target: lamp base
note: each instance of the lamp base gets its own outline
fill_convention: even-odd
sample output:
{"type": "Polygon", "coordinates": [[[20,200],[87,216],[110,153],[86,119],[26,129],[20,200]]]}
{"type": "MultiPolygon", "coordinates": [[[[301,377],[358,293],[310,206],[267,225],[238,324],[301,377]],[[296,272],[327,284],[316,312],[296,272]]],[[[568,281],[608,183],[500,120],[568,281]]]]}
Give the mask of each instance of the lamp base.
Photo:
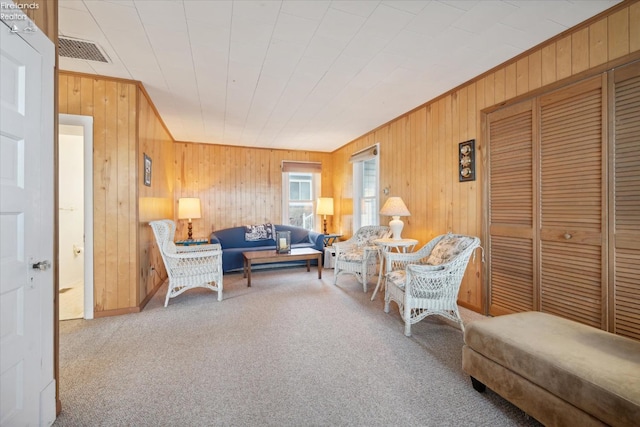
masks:
{"type": "Polygon", "coordinates": [[[193,240],[192,233],[192,223],[190,220],[188,223],[188,236],[187,240],[193,240]]]}
{"type": "Polygon", "coordinates": [[[323,220],[323,227],[324,225],[323,231],[324,229],[323,234],[325,234],[326,236],[327,232],[327,224],[326,215],[323,220]]]}
{"type": "Polygon", "coordinates": [[[389,222],[389,226],[393,234],[392,239],[394,240],[398,240],[402,239],[401,237],[401,233],[404,226],[404,224],[402,220],[401,221],[399,216],[393,216],[391,221],[389,222]]]}

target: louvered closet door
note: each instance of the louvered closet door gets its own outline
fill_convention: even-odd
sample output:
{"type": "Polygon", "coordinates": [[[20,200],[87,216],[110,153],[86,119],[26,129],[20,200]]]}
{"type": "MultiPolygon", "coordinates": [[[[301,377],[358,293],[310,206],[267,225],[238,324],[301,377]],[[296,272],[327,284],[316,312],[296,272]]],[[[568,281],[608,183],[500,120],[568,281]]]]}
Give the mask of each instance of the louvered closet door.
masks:
{"type": "Polygon", "coordinates": [[[533,162],[534,116],[531,101],[489,114],[487,118],[489,145],[488,143],[489,240],[487,250],[489,273],[489,311],[491,315],[497,315],[532,310],[536,307],[534,288],[535,279],[534,270],[535,261],[534,241],[535,237],[534,226],[534,166],[533,162]]]}
{"type": "Polygon", "coordinates": [[[605,224],[603,220],[604,180],[603,158],[605,151],[603,144],[603,125],[605,117],[602,78],[598,77],[553,93],[540,98],[540,249],[540,311],[554,314],[600,328],[605,327],[605,277],[603,277],[605,254],[603,253],[605,224]]]}
{"type": "Polygon", "coordinates": [[[640,340],[640,62],[615,71],[614,76],[614,141],[612,177],[614,189],[610,196],[613,221],[610,221],[610,244],[613,264],[610,275],[610,281],[613,285],[613,331],[618,334],[640,340]]]}

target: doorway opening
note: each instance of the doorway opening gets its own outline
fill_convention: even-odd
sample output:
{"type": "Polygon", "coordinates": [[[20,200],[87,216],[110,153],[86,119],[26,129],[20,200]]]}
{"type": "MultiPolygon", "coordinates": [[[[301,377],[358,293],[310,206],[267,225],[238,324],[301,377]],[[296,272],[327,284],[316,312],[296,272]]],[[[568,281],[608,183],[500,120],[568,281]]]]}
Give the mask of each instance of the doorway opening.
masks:
{"type": "Polygon", "coordinates": [[[58,184],[58,250],[59,268],[58,272],[59,290],[59,320],[81,319],[92,319],[94,314],[93,307],[93,147],[93,117],[87,116],[59,114],[58,184]]]}

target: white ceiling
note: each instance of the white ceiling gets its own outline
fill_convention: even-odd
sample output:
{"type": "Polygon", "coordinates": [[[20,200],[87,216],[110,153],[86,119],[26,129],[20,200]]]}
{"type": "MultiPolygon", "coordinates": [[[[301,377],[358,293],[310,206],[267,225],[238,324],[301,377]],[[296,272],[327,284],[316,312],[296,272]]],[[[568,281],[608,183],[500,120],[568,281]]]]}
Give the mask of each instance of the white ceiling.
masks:
{"type": "Polygon", "coordinates": [[[503,1],[473,0],[447,1],[409,0],[322,1],[318,0],[267,1],[167,0],[59,0],[59,35],[96,42],[110,58],[111,64],[60,57],[60,69],[138,80],[142,82],[175,140],[245,146],[324,151],[332,151],[369,131],[616,4],[620,0],[507,0],[503,1]]]}

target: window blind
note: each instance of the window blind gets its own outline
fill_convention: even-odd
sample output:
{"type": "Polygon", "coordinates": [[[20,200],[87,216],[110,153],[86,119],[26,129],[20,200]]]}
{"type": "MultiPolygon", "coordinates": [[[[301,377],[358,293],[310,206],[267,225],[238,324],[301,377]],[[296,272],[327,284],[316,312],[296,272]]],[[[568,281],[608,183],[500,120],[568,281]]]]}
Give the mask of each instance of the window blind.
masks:
{"type": "Polygon", "coordinates": [[[321,173],[322,169],[322,164],[319,162],[311,162],[293,161],[289,161],[283,160],[281,166],[282,172],[287,172],[310,173],[321,173]]]}
{"type": "Polygon", "coordinates": [[[359,151],[351,155],[348,161],[352,163],[369,160],[374,158],[378,155],[379,151],[378,149],[378,145],[376,144],[359,151]]]}

